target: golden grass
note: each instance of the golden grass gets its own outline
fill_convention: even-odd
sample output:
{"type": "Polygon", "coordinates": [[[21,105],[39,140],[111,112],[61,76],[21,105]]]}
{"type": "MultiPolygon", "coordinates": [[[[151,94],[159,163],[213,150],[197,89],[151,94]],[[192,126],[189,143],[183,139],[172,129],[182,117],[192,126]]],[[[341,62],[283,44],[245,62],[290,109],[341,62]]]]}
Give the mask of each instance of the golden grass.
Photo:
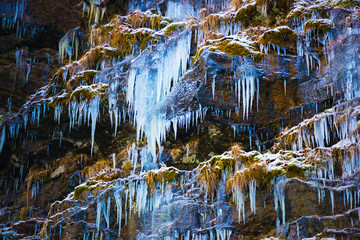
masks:
{"type": "Polygon", "coordinates": [[[204,189],[208,195],[211,195],[217,187],[218,183],[220,179],[220,175],[219,170],[215,167],[210,165],[210,164],[206,164],[200,169],[199,180],[204,189]]]}
{"type": "Polygon", "coordinates": [[[233,177],[229,178],[227,182],[226,183],[226,189],[228,193],[230,193],[235,185],[240,189],[244,189],[248,188],[249,181],[252,180],[256,180],[257,183],[264,184],[266,183],[268,179],[266,177],[267,172],[266,169],[266,165],[262,164],[259,164],[255,163],[249,167],[235,173],[233,177]]]}
{"type": "Polygon", "coordinates": [[[240,158],[241,154],[246,153],[242,150],[241,146],[237,145],[233,146],[232,145],[231,151],[231,155],[236,159],[240,158]]]}

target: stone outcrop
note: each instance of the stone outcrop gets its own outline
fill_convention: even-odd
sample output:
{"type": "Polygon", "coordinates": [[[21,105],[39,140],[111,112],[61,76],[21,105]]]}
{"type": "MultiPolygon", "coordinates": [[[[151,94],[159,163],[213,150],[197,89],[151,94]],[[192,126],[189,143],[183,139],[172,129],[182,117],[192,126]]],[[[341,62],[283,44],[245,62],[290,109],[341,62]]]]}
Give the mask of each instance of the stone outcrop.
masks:
{"type": "Polygon", "coordinates": [[[359,186],[359,99],[360,95],[359,64],[359,3],[355,1],[210,1],[70,1],[7,1],[0,3],[3,24],[0,35],[0,75],[1,87],[0,112],[0,192],[0,234],[6,239],[183,239],[261,239],[271,237],[290,239],[359,238],[359,186]]]}

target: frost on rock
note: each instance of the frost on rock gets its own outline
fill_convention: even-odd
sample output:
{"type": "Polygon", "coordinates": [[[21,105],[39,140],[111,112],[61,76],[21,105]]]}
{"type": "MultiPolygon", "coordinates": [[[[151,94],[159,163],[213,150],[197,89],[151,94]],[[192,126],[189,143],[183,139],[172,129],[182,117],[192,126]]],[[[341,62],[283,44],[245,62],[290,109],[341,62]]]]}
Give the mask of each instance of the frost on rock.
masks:
{"type": "Polygon", "coordinates": [[[256,50],[256,42],[253,41],[246,36],[240,35],[232,35],[219,39],[213,40],[209,40],[199,47],[197,54],[197,57],[200,57],[201,53],[205,50],[214,51],[218,50],[223,52],[231,56],[238,56],[251,59],[259,60],[263,57],[262,53],[256,50]]]}

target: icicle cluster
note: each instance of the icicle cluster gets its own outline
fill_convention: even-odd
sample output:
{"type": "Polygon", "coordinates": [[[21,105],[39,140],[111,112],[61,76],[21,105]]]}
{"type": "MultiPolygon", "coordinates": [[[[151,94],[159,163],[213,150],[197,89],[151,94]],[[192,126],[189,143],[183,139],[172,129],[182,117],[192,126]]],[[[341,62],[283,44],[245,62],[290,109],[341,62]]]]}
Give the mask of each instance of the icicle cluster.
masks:
{"type": "Polygon", "coordinates": [[[237,69],[235,73],[237,80],[235,83],[235,95],[238,101],[239,107],[242,101],[243,119],[248,119],[249,114],[252,110],[255,99],[256,99],[257,110],[258,109],[259,93],[260,95],[259,88],[259,81],[257,77],[257,72],[256,67],[252,64],[245,61],[237,69]]]}
{"type": "Polygon", "coordinates": [[[175,20],[178,21],[183,20],[189,17],[192,17],[197,15],[194,8],[191,4],[186,1],[168,1],[167,3],[167,7],[166,11],[165,16],[175,20]]]}
{"type": "Polygon", "coordinates": [[[27,4],[27,0],[17,0],[15,4],[15,8],[13,12],[15,12],[13,18],[12,16],[8,17],[2,16],[2,28],[16,29],[16,34],[19,38],[20,37],[25,34],[26,30],[23,23],[23,16],[25,12],[27,4]]]}
{"type": "Polygon", "coordinates": [[[16,63],[18,67],[17,77],[21,79],[23,83],[23,84],[27,84],[28,82],[29,77],[31,68],[32,61],[31,57],[30,59],[25,59],[24,56],[24,49],[19,49],[15,51],[16,63]]]}
{"type": "Polygon", "coordinates": [[[105,192],[97,198],[97,213],[96,224],[98,231],[100,228],[102,220],[104,218],[107,228],[109,228],[110,216],[110,212],[112,209],[116,209],[117,222],[118,228],[118,233],[120,233],[122,225],[126,225],[128,221],[130,221],[133,213],[137,211],[138,217],[140,217],[158,208],[162,205],[168,204],[173,199],[171,184],[167,185],[162,185],[150,191],[146,179],[142,178],[140,179],[136,179],[129,181],[123,179],[115,182],[112,188],[112,194],[107,194],[105,192]],[[115,201],[115,206],[111,209],[111,203],[112,195],[115,201]],[[122,224],[123,215],[125,220],[122,224]]]}
{"type": "Polygon", "coordinates": [[[72,60],[76,60],[78,59],[79,45],[79,27],[68,32],[67,33],[59,42],[59,50],[60,60],[62,63],[65,59],[72,60]]]}
{"type": "Polygon", "coordinates": [[[360,113],[360,107],[355,107],[351,113],[347,111],[338,111],[336,107],[322,114],[319,114],[310,119],[305,121],[299,125],[294,127],[287,131],[283,132],[280,138],[282,139],[285,148],[290,148],[295,151],[307,148],[312,148],[329,146],[332,141],[337,140],[339,141],[346,140],[356,143],[359,141],[359,135],[357,126],[358,122],[357,117],[360,113]]]}
{"type": "MultiPolygon", "coordinates": [[[[94,95],[96,96],[89,101],[90,102],[84,101],[83,101],[79,103],[76,99],[69,103],[69,109],[68,109],[70,121],[69,131],[76,123],[79,125],[85,124],[90,125],[90,119],[91,121],[91,137],[92,141],[91,148],[91,154],[93,153],[96,124],[100,117],[99,110],[100,102],[100,98],[98,95],[94,95]]],[[[54,116],[59,116],[58,114],[54,116]]]]}
{"type": "Polygon", "coordinates": [[[90,0],[88,5],[84,0],[83,7],[83,12],[86,12],[88,15],[89,21],[89,25],[94,24],[98,24],[103,19],[106,9],[106,7],[101,6],[102,0],[90,0]]]}
{"type": "Polygon", "coordinates": [[[156,153],[156,146],[160,147],[162,142],[165,140],[165,136],[170,127],[171,121],[167,119],[165,112],[159,108],[161,103],[171,91],[172,86],[176,84],[182,75],[186,70],[190,52],[190,48],[191,32],[186,32],[178,38],[166,44],[158,45],[156,51],[142,54],[132,64],[129,75],[127,91],[127,101],[129,105],[129,109],[134,113],[134,120],[137,130],[137,141],[140,141],[144,134],[147,140],[150,151],[155,159],[156,153]]]}

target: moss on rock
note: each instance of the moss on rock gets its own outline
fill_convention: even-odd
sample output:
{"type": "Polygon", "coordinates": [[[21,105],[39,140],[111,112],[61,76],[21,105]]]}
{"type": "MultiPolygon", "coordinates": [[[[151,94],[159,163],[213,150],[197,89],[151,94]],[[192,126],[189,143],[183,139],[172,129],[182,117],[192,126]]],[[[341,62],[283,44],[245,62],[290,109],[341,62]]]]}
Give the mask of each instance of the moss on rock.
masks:
{"type": "Polygon", "coordinates": [[[172,23],[168,25],[162,30],[166,35],[170,35],[172,32],[177,31],[183,31],[186,27],[186,22],[175,22],[177,23],[172,23]]]}
{"type": "Polygon", "coordinates": [[[257,13],[256,6],[256,1],[254,1],[252,2],[242,6],[237,12],[235,18],[236,20],[241,22],[244,26],[248,26],[250,23],[252,17],[257,13]]]}
{"type": "Polygon", "coordinates": [[[290,164],[285,167],[285,173],[286,177],[291,178],[295,177],[299,178],[303,178],[305,175],[306,168],[301,167],[295,164],[290,164]]]}
{"type": "Polygon", "coordinates": [[[194,60],[198,59],[205,50],[214,51],[221,51],[225,53],[230,56],[234,56],[249,57],[253,58],[255,61],[259,61],[263,56],[264,55],[260,52],[256,50],[256,46],[254,42],[248,39],[231,37],[227,37],[221,39],[215,40],[211,40],[207,41],[203,47],[199,48],[195,56],[194,60]]]}
{"type": "Polygon", "coordinates": [[[166,184],[172,183],[178,179],[179,175],[179,173],[177,169],[170,167],[163,167],[158,170],[149,171],[146,175],[146,180],[150,189],[155,189],[157,185],[166,184]]]}
{"type": "Polygon", "coordinates": [[[102,94],[104,94],[108,87],[108,85],[106,84],[98,83],[100,84],[95,84],[88,86],[81,86],[75,89],[71,94],[69,98],[69,101],[76,100],[74,99],[81,100],[85,100],[89,101],[96,96],[102,94]]]}
{"type": "Polygon", "coordinates": [[[92,83],[93,79],[98,72],[99,71],[95,70],[90,69],[79,73],[77,74],[67,82],[66,87],[67,90],[71,90],[75,87],[77,87],[81,85],[87,85],[91,83],[92,83]]]}
{"type": "Polygon", "coordinates": [[[285,43],[297,41],[298,37],[296,33],[290,28],[287,26],[281,26],[265,32],[260,36],[259,43],[264,45],[270,43],[276,44],[280,46],[283,46],[287,44],[285,43]]]}
{"type": "Polygon", "coordinates": [[[318,31],[326,31],[331,29],[332,27],[333,29],[333,22],[329,19],[311,19],[307,21],[304,26],[304,31],[309,31],[313,30],[318,31]]]}

